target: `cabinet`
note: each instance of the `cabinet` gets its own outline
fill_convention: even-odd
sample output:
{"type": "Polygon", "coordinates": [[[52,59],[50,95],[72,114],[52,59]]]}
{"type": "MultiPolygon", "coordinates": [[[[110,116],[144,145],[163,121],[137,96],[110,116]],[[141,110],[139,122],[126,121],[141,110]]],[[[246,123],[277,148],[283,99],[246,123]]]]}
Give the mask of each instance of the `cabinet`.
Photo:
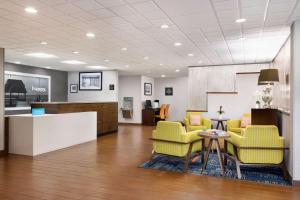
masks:
{"type": "Polygon", "coordinates": [[[274,125],[278,127],[280,136],[282,135],[282,129],[281,131],[282,123],[282,119],[281,112],[277,109],[252,109],[251,112],[251,124],[254,125],[274,125]]]}

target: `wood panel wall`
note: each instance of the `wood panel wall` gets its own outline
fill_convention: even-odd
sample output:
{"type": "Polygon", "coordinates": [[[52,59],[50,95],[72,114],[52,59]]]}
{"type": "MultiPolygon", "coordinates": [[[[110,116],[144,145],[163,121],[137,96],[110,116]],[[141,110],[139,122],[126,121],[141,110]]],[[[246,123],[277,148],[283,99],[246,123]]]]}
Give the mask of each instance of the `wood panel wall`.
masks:
{"type": "Polygon", "coordinates": [[[290,112],[290,108],[291,94],[290,95],[291,87],[290,81],[291,79],[291,41],[289,37],[287,40],[280,50],[272,63],[272,68],[277,68],[279,72],[279,83],[274,84],[273,95],[274,99],[273,104],[274,106],[279,108],[281,110],[288,113],[290,112]]]}

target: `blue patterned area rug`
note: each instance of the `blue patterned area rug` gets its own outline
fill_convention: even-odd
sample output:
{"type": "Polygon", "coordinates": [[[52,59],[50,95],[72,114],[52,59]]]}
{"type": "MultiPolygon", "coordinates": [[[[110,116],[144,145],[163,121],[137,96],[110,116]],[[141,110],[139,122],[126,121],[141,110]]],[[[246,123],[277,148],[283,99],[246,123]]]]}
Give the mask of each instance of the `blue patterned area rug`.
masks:
{"type": "MultiPolygon", "coordinates": [[[[278,167],[253,167],[241,166],[242,180],[252,181],[261,183],[270,184],[274,184],[287,186],[292,185],[288,181],[284,179],[282,170],[278,167]]],[[[182,172],[184,164],[183,160],[179,159],[179,158],[162,155],[156,155],[152,162],[148,161],[138,166],[141,168],[152,169],[156,169],[166,171],[178,172],[182,172]]],[[[201,173],[202,165],[204,165],[200,162],[200,158],[195,162],[189,165],[188,173],[192,174],[201,175],[205,175],[218,177],[222,177],[221,170],[218,159],[217,154],[210,154],[209,161],[206,169],[201,173]]],[[[235,163],[228,159],[228,163],[226,167],[224,178],[238,179],[236,170],[235,163]]]]}

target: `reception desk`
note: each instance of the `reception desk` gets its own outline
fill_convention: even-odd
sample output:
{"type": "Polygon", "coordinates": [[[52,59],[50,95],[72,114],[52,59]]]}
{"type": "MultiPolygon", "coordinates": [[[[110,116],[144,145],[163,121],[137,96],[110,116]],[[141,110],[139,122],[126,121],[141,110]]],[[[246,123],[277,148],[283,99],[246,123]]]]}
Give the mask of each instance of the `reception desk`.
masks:
{"type": "Polygon", "coordinates": [[[80,113],[52,114],[41,115],[39,116],[34,116],[30,114],[16,115],[9,116],[9,153],[33,156],[57,150],[79,144],[91,141],[95,141],[97,138],[97,119],[96,112],[82,112],[80,113]]]}
{"type": "Polygon", "coordinates": [[[54,114],[65,113],[80,112],[93,111],[97,112],[97,131],[98,135],[102,135],[107,133],[116,132],[118,129],[118,103],[116,102],[52,102],[48,103],[42,102],[44,103],[32,103],[31,106],[33,108],[37,108],[41,107],[45,108],[47,114],[54,114]]]}

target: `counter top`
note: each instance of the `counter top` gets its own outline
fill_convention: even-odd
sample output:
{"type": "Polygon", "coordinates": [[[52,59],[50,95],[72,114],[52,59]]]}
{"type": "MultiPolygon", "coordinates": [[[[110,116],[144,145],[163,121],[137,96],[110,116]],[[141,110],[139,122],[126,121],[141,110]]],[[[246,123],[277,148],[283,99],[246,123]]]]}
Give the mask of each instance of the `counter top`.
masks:
{"type": "Polygon", "coordinates": [[[47,117],[52,116],[67,115],[72,115],[78,113],[76,114],[87,113],[95,113],[95,111],[87,111],[85,112],[79,112],[67,113],[51,114],[34,115],[30,114],[24,114],[8,115],[4,116],[7,117],[19,117],[32,118],[47,117]]]}
{"type": "Polygon", "coordinates": [[[118,103],[116,102],[33,102],[30,104],[77,104],[75,103],[80,104],[88,104],[103,103],[118,103]]]}

